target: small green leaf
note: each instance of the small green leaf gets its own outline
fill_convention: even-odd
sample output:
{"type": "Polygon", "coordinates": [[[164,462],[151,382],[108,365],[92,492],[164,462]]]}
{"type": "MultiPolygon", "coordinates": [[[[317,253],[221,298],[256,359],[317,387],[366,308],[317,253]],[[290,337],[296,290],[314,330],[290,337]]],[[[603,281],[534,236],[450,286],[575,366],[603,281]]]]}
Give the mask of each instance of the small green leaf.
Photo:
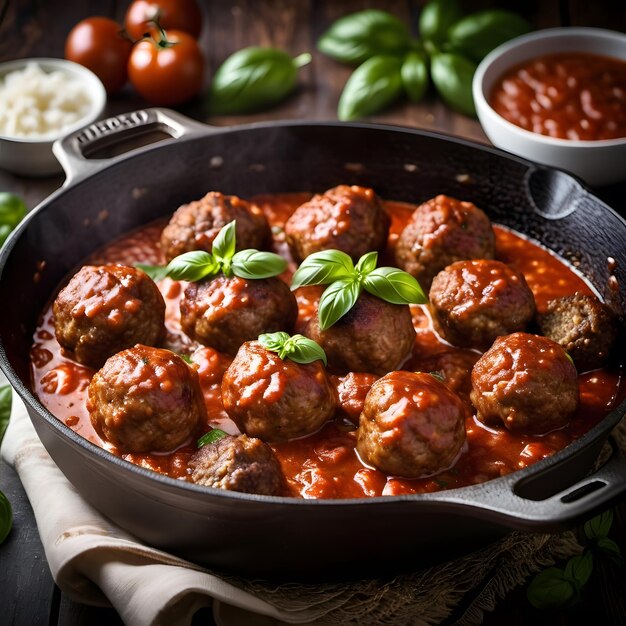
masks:
{"type": "Polygon", "coordinates": [[[10,532],[12,525],[12,509],[8,500],[2,491],[0,491],[0,544],[2,544],[10,532]]]}
{"type": "Polygon", "coordinates": [[[427,298],[416,279],[408,273],[393,267],[382,267],[376,269],[366,276],[363,282],[364,288],[373,295],[393,304],[421,304],[427,302],[427,298]]]}
{"type": "Polygon", "coordinates": [[[4,434],[9,422],[12,405],[12,389],[10,385],[7,384],[0,386],[0,442],[2,441],[4,434]]]}
{"type": "Polygon", "coordinates": [[[362,256],[361,256],[355,268],[363,277],[373,271],[376,267],[378,260],[378,252],[369,252],[362,256]]]}
{"type": "Polygon", "coordinates": [[[314,341],[302,335],[298,334],[291,336],[284,332],[261,334],[257,340],[268,350],[276,353],[282,359],[288,358],[293,361],[300,364],[307,364],[320,359],[327,366],[327,359],[324,350],[314,341]]]}
{"type": "Polygon", "coordinates": [[[619,545],[615,541],[607,537],[603,537],[598,540],[596,545],[601,551],[605,553],[614,561],[619,564],[624,562],[619,545]]]}
{"type": "Polygon", "coordinates": [[[476,116],[476,111],[472,91],[472,83],[477,64],[455,53],[441,53],[431,56],[431,76],[434,84],[439,94],[448,106],[469,116],[476,116]]]}
{"type": "Polygon", "coordinates": [[[291,283],[291,289],[294,290],[302,286],[313,285],[327,284],[336,280],[353,278],[355,275],[355,270],[351,257],[344,252],[337,250],[324,250],[310,255],[302,262],[297,271],[293,275],[291,283]]]}
{"type": "Polygon", "coordinates": [[[212,244],[212,252],[213,256],[216,261],[230,260],[234,255],[236,247],[236,220],[233,220],[220,229],[212,244]]]}
{"type": "Polygon", "coordinates": [[[442,43],[446,40],[448,31],[451,26],[462,17],[462,11],[457,0],[430,0],[421,11],[419,17],[419,32],[422,37],[438,45],[442,43]]]}
{"type": "Polygon", "coordinates": [[[442,383],[445,383],[446,379],[446,377],[443,371],[432,371],[428,373],[437,380],[442,383]]]}
{"type": "Polygon", "coordinates": [[[214,443],[218,441],[229,434],[219,428],[215,428],[205,434],[197,440],[197,447],[200,448],[208,444],[214,443]]]}
{"type": "Polygon", "coordinates": [[[339,100],[338,111],[339,120],[346,121],[353,120],[379,112],[399,98],[403,89],[402,85],[401,70],[402,60],[394,56],[374,56],[366,61],[355,70],[347,81],[339,100]]]}
{"type": "Polygon", "coordinates": [[[198,281],[207,276],[217,274],[221,269],[220,265],[216,263],[212,255],[205,251],[193,251],[185,253],[174,258],[167,266],[167,275],[175,280],[198,281]]]}
{"type": "Polygon", "coordinates": [[[135,264],[136,268],[141,270],[149,276],[154,282],[158,282],[162,280],[168,276],[168,266],[139,264],[135,264]]]}
{"type": "Polygon", "coordinates": [[[594,541],[607,537],[611,528],[613,520],[613,511],[609,509],[585,523],[583,529],[586,536],[589,540],[594,541]]]}
{"type": "Polygon", "coordinates": [[[422,99],[429,85],[429,73],[427,60],[424,54],[417,52],[412,52],[406,56],[401,67],[401,76],[404,89],[411,101],[417,103],[422,99]]]}
{"type": "Polygon", "coordinates": [[[550,567],[536,575],[531,581],[527,589],[527,598],[531,605],[539,609],[546,609],[557,608],[567,606],[575,600],[577,596],[577,591],[573,582],[565,577],[563,569],[555,567],[550,567]]]}
{"type": "Polygon", "coordinates": [[[578,590],[582,589],[587,582],[593,570],[593,555],[591,551],[585,551],[584,554],[571,557],[568,561],[565,568],[564,575],[567,578],[573,581],[578,590]]]}
{"type": "Polygon", "coordinates": [[[0,246],[1,248],[4,244],[9,235],[12,231],[13,229],[11,226],[7,225],[0,225],[0,246]]]}
{"type": "Polygon", "coordinates": [[[341,279],[330,284],[326,289],[320,298],[318,314],[319,324],[321,330],[325,330],[329,328],[351,310],[357,300],[361,290],[360,283],[352,279],[341,279]]]}
{"type": "Polygon", "coordinates": [[[368,9],[347,15],[335,21],[323,35],[318,42],[318,49],[323,53],[338,61],[349,64],[357,65],[374,56],[383,54],[396,55],[401,55],[409,49],[411,44],[410,34],[406,24],[388,12],[375,9],[368,9]]]}
{"type": "Polygon", "coordinates": [[[231,266],[232,271],[236,276],[247,279],[262,279],[276,276],[282,273],[287,268],[287,261],[277,254],[251,249],[247,249],[237,253],[232,257],[231,266]]]}

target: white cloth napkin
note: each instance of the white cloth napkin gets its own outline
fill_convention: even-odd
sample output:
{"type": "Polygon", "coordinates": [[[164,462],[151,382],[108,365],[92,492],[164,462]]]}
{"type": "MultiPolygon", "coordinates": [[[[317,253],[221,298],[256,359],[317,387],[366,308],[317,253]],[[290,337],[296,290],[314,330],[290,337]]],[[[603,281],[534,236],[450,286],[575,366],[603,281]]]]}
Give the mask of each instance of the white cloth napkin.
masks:
{"type": "Polygon", "coordinates": [[[313,607],[290,611],[277,608],[194,564],[143,544],[113,524],[85,502],[53,462],[36,434],[21,400],[14,391],[12,415],[0,451],[4,460],[16,469],[32,505],[47,559],[55,582],[70,598],[81,603],[102,606],[113,605],[126,624],[133,626],[184,626],[190,624],[193,614],[201,607],[214,603],[214,614],[218,624],[265,625],[287,623],[307,624],[320,616],[320,610],[313,607]]]}

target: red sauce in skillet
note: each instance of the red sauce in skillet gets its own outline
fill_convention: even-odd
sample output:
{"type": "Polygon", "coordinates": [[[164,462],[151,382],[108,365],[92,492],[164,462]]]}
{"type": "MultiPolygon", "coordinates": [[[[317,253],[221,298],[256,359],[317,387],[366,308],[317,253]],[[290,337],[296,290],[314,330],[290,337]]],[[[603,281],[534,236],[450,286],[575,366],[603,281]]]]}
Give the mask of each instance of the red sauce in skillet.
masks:
{"type": "Polygon", "coordinates": [[[511,69],[497,82],[491,94],[490,103],[496,112],[509,121],[527,130],[552,137],[574,140],[602,140],[626,137],[626,62],[622,60],[580,52],[570,52],[543,56],[533,59],[511,69]]]}
{"type": "MultiPolygon", "coordinates": [[[[467,443],[454,467],[435,476],[421,479],[398,479],[364,466],[355,453],[356,432],[348,418],[355,419],[374,376],[362,374],[334,378],[344,409],[317,433],[306,438],[273,445],[294,495],[306,498],[358,497],[429,492],[482,482],[520,469],[560,450],[594,426],[625,393],[619,373],[602,369],[580,375],[580,408],[568,426],[542,436],[520,435],[501,429],[489,429],[471,417],[466,420],[467,443]]],[[[53,414],[87,439],[118,454],[112,446],[101,441],[92,428],[85,405],[86,389],[94,372],[66,357],[55,339],[50,306],[43,314],[41,323],[35,334],[31,357],[34,390],[42,402],[53,414]]],[[[543,310],[548,299],[580,291],[592,293],[583,279],[545,249],[502,227],[495,226],[497,257],[522,272],[534,294],[539,311],[543,310]]],[[[231,359],[204,346],[192,353],[192,359],[198,370],[210,421],[202,432],[215,426],[233,434],[239,432],[222,408],[220,394],[221,378],[231,359]]],[[[147,226],[112,243],[89,259],[89,263],[163,263],[157,241],[164,223],[147,226]]],[[[478,353],[452,348],[440,339],[432,329],[429,316],[423,307],[412,308],[417,335],[414,354],[404,368],[417,367],[425,358],[443,363],[447,359],[466,364],[469,370],[478,353]]],[[[275,251],[289,257],[281,227],[292,211],[311,196],[305,193],[255,197],[273,226],[275,251]]],[[[187,477],[187,462],[196,447],[191,443],[170,454],[125,454],[120,456],[138,465],[182,479],[187,477]]],[[[178,304],[183,289],[180,283],[167,279],[159,285],[166,302],[166,325],[169,331],[168,347],[183,352],[190,352],[191,342],[180,331],[178,304]]],[[[392,218],[390,246],[394,243],[415,206],[386,201],[386,209],[392,218]]],[[[322,288],[304,288],[297,293],[300,325],[309,318],[322,288]]],[[[295,267],[292,263],[284,277],[287,281],[295,267]]]]}

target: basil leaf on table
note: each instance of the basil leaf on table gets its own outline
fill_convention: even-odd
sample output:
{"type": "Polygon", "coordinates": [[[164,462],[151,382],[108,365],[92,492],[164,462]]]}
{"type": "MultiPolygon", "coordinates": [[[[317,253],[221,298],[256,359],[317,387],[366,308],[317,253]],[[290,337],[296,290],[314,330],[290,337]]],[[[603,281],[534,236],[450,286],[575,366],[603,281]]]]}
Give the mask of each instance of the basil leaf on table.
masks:
{"type": "Polygon", "coordinates": [[[429,84],[429,75],[427,61],[425,55],[417,52],[411,52],[405,58],[401,67],[401,76],[403,87],[409,98],[413,102],[419,102],[425,94],[429,84]]]}
{"type": "Polygon", "coordinates": [[[280,359],[288,358],[293,361],[300,364],[307,364],[320,359],[327,366],[327,359],[324,350],[313,340],[298,334],[291,336],[284,332],[280,331],[281,332],[261,334],[257,340],[268,350],[277,353],[280,359]]]}
{"type": "Polygon", "coordinates": [[[331,25],[318,42],[318,49],[323,53],[338,61],[349,64],[357,65],[376,55],[401,55],[408,51],[411,45],[411,38],[407,25],[388,12],[374,9],[369,9],[347,15],[339,19],[331,25]]]}
{"type": "Polygon", "coordinates": [[[613,540],[607,537],[603,537],[597,540],[597,547],[606,555],[612,560],[619,565],[623,564],[623,560],[621,550],[618,544],[613,540]]]}
{"type": "Polygon", "coordinates": [[[307,257],[293,275],[291,283],[291,287],[292,291],[302,286],[309,285],[317,285],[326,284],[341,279],[349,278],[354,276],[354,267],[351,257],[344,252],[337,250],[324,250],[312,254],[307,257]]]}
{"type": "Polygon", "coordinates": [[[421,11],[419,17],[419,31],[421,36],[425,39],[432,42],[437,45],[444,43],[447,38],[449,28],[456,22],[462,18],[462,12],[457,0],[431,0],[421,11]]]}
{"type": "Polygon", "coordinates": [[[533,578],[527,589],[527,599],[533,607],[540,609],[547,609],[563,607],[568,605],[577,599],[577,591],[575,585],[570,579],[566,578],[563,569],[555,567],[551,567],[542,571],[533,578]]]}
{"type": "Polygon", "coordinates": [[[210,111],[217,114],[233,114],[246,113],[268,107],[277,103],[292,91],[296,87],[298,69],[311,62],[311,54],[304,53],[295,58],[283,51],[275,48],[259,47],[248,47],[234,53],[219,67],[213,78],[210,93],[210,111]]]}
{"type": "Polygon", "coordinates": [[[489,52],[501,44],[507,41],[530,31],[530,25],[525,19],[514,13],[504,10],[494,9],[471,14],[457,22],[451,27],[448,33],[448,41],[452,50],[468,56],[479,63],[489,52]]]}
{"type": "Polygon", "coordinates": [[[383,109],[397,99],[402,94],[401,59],[393,56],[375,56],[366,61],[355,70],[348,80],[341,95],[338,108],[338,116],[340,120],[347,121],[373,114],[383,109]]]}
{"type": "Polygon", "coordinates": [[[0,442],[2,441],[6,428],[7,428],[10,417],[12,405],[12,389],[10,385],[7,384],[0,386],[0,442]]]}
{"type": "Polygon", "coordinates": [[[455,53],[437,53],[431,57],[431,77],[438,92],[448,106],[469,116],[475,116],[476,112],[472,92],[472,81],[477,65],[473,62],[455,53]]]}
{"type": "Polygon", "coordinates": [[[578,590],[582,589],[587,582],[593,570],[593,554],[589,551],[585,551],[584,554],[575,556],[570,558],[567,563],[564,572],[564,576],[573,581],[578,590]]]}
{"type": "Polygon", "coordinates": [[[0,247],[2,246],[12,231],[20,222],[26,214],[27,208],[22,199],[17,195],[7,192],[0,192],[0,247]]]}
{"type": "Polygon", "coordinates": [[[318,313],[319,325],[321,330],[327,330],[353,308],[360,294],[361,288],[359,283],[352,279],[343,279],[334,282],[327,287],[320,298],[318,313]]]}
{"type": "Polygon", "coordinates": [[[366,291],[373,295],[393,304],[402,304],[423,303],[427,302],[426,296],[416,279],[408,273],[393,267],[380,267],[370,272],[363,280],[363,285],[366,291]]]}
{"type": "Polygon", "coordinates": [[[586,522],[583,527],[584,534],[590,541],[598,541],[599,539],[607,537],[611,528],[613,520],[613,513],[611,509],[608,510],[586,522]]]}
{"type": "Polygon", "coordinates": [[[276,254],[252,249],[248,249],[236,253],[232,258],[231,263],[231,271],[237,276],[246,279],[262,279],[276,276],[284,271],[287,266],[286,260],[276,254]]]}
{"type": "Polygon", "coordinates": [[[0,491],[0,544],[2,544],[10,532],[12,525],[12,509],[8,500],[2,491],[0,491]]]}

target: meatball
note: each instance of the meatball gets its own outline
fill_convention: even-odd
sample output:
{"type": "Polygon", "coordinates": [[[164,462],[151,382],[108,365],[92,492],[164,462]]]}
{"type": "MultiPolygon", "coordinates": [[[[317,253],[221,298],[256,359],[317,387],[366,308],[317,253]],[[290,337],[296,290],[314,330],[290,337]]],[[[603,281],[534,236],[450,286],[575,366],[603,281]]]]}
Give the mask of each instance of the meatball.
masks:
{"type": "Polygon", "coordinates": [[[71,351],[78,362],[93,368],[100,368],[110,356],[137,343],[156,345],[165,338],[165,302],[156,284],[141,270],[123,265],[104,265],[100,266],[84,266],[59,293],[53,304],[55,333],[58,343],[67,350],[71,351]]]}
{"type": "Polygon", "coordinates": [[[560,344],[570,355],[579,370],[584,371],[600,367],[606,362],[612,346],[617,339],[618,329],[614,314],[607,306],[594,297],[580,293],[550,300],[545,313],[537,316],[538,325],[541,333],[560,344]]]}
{"type": "Polygon", "coordinates": [[[209,192],[201,199],[181,206],[176,211],[162,232],[161,239],[161,247],[166,260],[170,261],[177,256],[186,252],[197,250],[211,251],[213,241],[221,229],[231,221],[236,220],[236,249],[262,248],[271,237],[271,232],[267,220],[259,207],[235,196],[230,196],[217,192],[209,192]]]}
{"type": "Polygon", "coordinates": [[[217,350],[234,356],[242,343],[255,339],[261,334],[283,330],[290,331],[295,323],[298,313],[297,301],[287,285],[278,278],[258,279],[219,276],[212,279],[189,284],[180,303],[181,327],[190,338],[217,350]]]}
{"type": "Polygon", "coordinates": [[[508,430],[528,434],[543,434],[567,424],[578,405],[578,383],[576,369],[560,345],[548,338],[521,332],[497,338],[493,345],[477,362],[472,371],[472,390],[470,396],[480,421],[491,426],[504,425],[508,430]]]}
{"type": "Polygon", "coordinates": [[[314,252],[329,249],[338,249],[348,254],[355,261],[369,251],[380,250],[386,246],[390,221],[378,197],[372,189],[356,186],[340,185],[314,197],[296,209],[285,225],[286,238],[294,258],[299,262],[314,252]]]}
{"type": "Polygon", "coordinates": [[[359,416],[363,409],[365,398],[372,385],[379,377],[373,374],[358,372],[350,372],[345,376],[339,377],[333,376],[332,379],[336,386],[339,408],[349,421],[358,426],[359,416]]]}
{"type": "Polygon", "coordinates": [[[92,425],[99,436],[123,453],[171,452],[189,440],[201,424],[207,421],[206,410],[196,371],[187,365],[181,357],[167,350],[140,345],[136,345],[109,358],[104,365],[94,376],[89,384],[87,405],[92,425]]]}
{"type": "Polygon", "coordinates": [[[536,313],[534,297],[522,274],[497,260],[478,260],[458,261],[447,267],[437,275],[433,281],[429,294],[431,310],[437,330],[451,343],[457,346],[484,350],[491,346],[496,337],[525,329],[536,313]]]}
{"type": "Polygon", "coordinates": [[[260,439],[250,438],[246,434],[237,436],[228,435],[215,442],[203,446],[190,459],[189,464],[192,482],[205,486],[247,493],[266,495],[286,495],[286,481],[279,462],[271,448],[260,439]]]}
{"type": "Polygon", "coordinates": [[[222,382],[222,398],[224,409],[242,432],[269,442],[278,442],[305,436],[318,430],[334,414],[336,407],[335,391],[320,360],[307,364],[299,364],[287,359],[283,360],[275,353],[265,349],[257,340],[242,345],[231,365],[225,373],[222,382]]]}
{"type": "Polygon", "coordinates": [[[483,211],[470,202],[461,201],[444,195],[439,195],[419,206],[413,213],[409,222],[400,235],[395,250],[396,261],[399,267],[416,277],[423,289],[428,291],[435,275],[447,266],[456,261],[471,259],[493,259],[495,254],[495,236],[489,219],[483,211]]]}
{"type": "Polygon", "coordinates": [[[324,350],[327,356],[329,369],[339,373],[354,372],[369,372],[382,375],[401,366],[411,353],[416,335],[413,325],[409,306],[388,303],[366,292],[362,292],[353,308],[330,328],[321,331],[317,314],[312,317],[303,330],[303,334],[317,342],[324,350]]]}
{"type": "Polygon", "coordinates": [[[395,370],[374,383],[367,395],[357,434],[357,450],[362,460],[388,474],[410,478],[431,475],[449,468],[455,461],[465,441],[465,424],[466,410],[461,400],[447,387],[429,374],[395,370]]]}

